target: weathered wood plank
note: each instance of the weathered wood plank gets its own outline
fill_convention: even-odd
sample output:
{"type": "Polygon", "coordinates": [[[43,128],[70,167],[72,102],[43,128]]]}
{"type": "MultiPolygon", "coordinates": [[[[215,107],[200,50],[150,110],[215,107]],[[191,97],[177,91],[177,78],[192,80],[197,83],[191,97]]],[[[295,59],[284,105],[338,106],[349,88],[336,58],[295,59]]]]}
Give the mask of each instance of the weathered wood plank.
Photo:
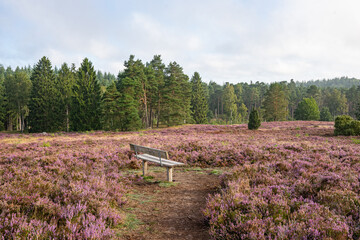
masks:
{"type": "Polygon", "coordinates": [[[169,152],[157,149],[141,146],[140,145],[130,144],[130,146],[131,150],[132,150],[139,153],[145,153],[159,158],[160,157],[166,159],[168,159],[169,158],[168,153],[169,152]]]}
{"type": "MultiPolygon", "coordinates": [[[[160,165],[160,163],[159,159],[154,159],[146,157],[142,155],[138,155],[138,158],[145,161],[156,163],[160,165]]],[[[161,162],[161,165],[167,167],[177,166],[176,165],[176,164],[164,162],[161,162]]]]}
{"type": "Polygon", "coordinates": [[[172,177],[173,173],[173,168],[171,167],[167,167],[167,181],[172,182],[173,180],[173,175],[172,177]]]}
{"type": "Polygon", "coordinates": [[[147,175],[148,163],[148,162],[144,160],[142,161],[143,165],[143,176],[147,175]]]}
{"type": "MultiPolygon", "coordinates": [[[[160,162],[159,158],[146,154],[145,154],[138,155],[138,158],[140,158],[144,160],[155,161],[160,163],[160,162]]],[[[174,161],[167,159],[161,159],[161,161],[163,164],[176,165],[184,165],[184,163],[174,161]]]]}

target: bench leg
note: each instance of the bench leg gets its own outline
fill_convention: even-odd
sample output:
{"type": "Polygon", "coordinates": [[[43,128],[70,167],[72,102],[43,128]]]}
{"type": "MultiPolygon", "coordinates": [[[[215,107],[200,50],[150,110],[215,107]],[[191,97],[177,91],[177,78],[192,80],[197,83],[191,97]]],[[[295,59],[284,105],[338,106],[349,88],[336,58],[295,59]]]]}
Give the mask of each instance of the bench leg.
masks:
{"type": "Polygon", "coordinates": [[[143,163],[143,175],[144,177],[147,173],[148,166],[148,162],[144,160],[142,161],[143,163]]]}
{"type": "Polygon", "coordinates": [[[173,180],[172,174],[173,172],[173,168],[171,167],[167,167],[167,178],[168,182],[172,182],[173,180]]]}

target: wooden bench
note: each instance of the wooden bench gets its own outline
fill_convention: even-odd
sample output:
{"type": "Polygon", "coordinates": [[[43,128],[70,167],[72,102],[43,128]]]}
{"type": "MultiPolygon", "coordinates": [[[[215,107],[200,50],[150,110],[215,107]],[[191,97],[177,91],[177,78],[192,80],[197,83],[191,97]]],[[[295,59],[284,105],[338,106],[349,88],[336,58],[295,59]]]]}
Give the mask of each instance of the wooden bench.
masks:
{"type": "Polygon", "coordinates": [[[144,177],[147,174],[148,162],[151,162],[159,164],[159,165],[167,168],[167,180],[170,182],[174,181],[173,180],[172,175],[174,166],[185,165],[182,163],[170,160],[169,159],[168,152],[161,150],[147,147],[133,144],[130,144],[130,149],[135,152],[136,156],[137,159],[141,159],[142,160],[143,168],[143,173],[144,177]]]}

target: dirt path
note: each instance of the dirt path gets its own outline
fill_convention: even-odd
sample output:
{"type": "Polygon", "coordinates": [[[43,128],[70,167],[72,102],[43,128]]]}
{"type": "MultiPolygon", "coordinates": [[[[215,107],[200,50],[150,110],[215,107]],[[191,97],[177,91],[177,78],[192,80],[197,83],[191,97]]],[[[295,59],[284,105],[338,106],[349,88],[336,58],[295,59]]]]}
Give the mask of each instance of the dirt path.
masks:
{"type": "Polygon", "coordinates": [[[166,174],[163,169],[156,168],[154,172],[150,170],[150,175],[155,178],[145,181],[136,185],[133,192],[127,196],[131,199],[128,209],[129,213],[128,229],[134,228],[122,236],[125,239],[209,239],[208,229],[203,220],[202,209],[205,207],[207,194],[217,191],[219,184],[219,177],[214,170],[188,169],[175,170],[174,175],[174,184],[159,182],[165,180],[166,174]],[[132,220],[134,227],[130,224],[132,220]]]}

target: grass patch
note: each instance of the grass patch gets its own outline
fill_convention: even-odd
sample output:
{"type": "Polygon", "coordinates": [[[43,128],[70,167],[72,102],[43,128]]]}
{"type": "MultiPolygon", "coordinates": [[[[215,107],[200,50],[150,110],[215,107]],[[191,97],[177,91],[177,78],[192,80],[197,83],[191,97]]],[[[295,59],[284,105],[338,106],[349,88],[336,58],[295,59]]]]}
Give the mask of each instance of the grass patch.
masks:
{"type": "Polygon", "coordinates": [[[151,170],[154,172],[165,172],[166,170],[166,168],[164,167],[151,167],[151,170]]]}
{"type": "Polygon", "coordinates": [[[188,171],[203,171],[203,169],[199,167],[194,167],[196,168],[186,168],[183,170],[188,171]]]}
{"type": "Polygon", "coordinates": [[[48,142],[44,142],[42,145],[42,147],[51,147],[51,144],[48,142]]]}
{"type": "Polygon", "coordinates": [[[160,182],[159,185],[161,187],[165,187],[166,188],[170,187],[175,186],[179,183],[176,182],[160,182]]]}
{"type": "Polygon", "coordinates": [[[147,196],[143,194],[135,192],[131,193],[126,194],[126,196],[130,199],[139,203],[142,204],[146,203],[151,202],[153,201],[153,197],[151,196],[147,196]]]}
{"type": "Polygon", "coordinates": [[[210,174],[215,175],[219,175],[223,174],[223,171],[221,170],[215,169],[211,171],[210,174]]]}
{"type": "Polygon", "coordinates": [[[360,139],[357,139],[353,138],[351,139],[354,144],[360,144],[360,139]]]}
{"type": "Polygon", "coordinates": [[[140,226],[138,225],[143,225],[143,222],[138,219],[135,214],[127,214],[126,217],[125,221],[122,225],[121,223],[121,227],[125,228],[127,230],[134,230],[138,228],[140,226]]]}
{"type": "Polygon", "coordinates": [[[148,176],[143,176],[143,179],[146,180],[151,180],[155,178],[152,176],[146,175],[148,176]]]}

